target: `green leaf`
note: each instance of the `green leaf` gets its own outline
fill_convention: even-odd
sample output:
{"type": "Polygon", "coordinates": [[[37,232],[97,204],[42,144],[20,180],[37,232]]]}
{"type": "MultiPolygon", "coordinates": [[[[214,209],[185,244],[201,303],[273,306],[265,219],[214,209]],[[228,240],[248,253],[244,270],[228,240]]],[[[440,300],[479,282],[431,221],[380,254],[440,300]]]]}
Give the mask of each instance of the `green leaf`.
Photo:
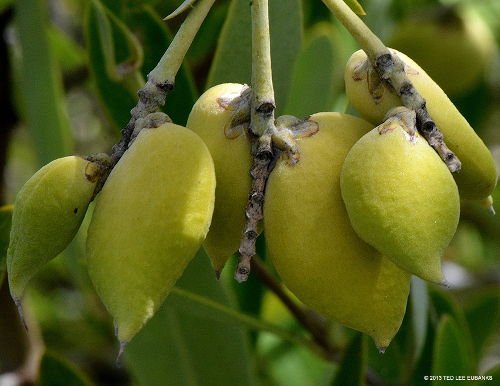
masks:
{"type": "MultiPolygon", "coordinates": [[[[173,292],[154,316],[125,348],[125,363],[143,386],[154,385],[184,386],[189,385],[239,385],[243,386],[252,384],[246,332],[233,322],[222,319],[214,320],[213,315],[200,308],[193,313],[192,301],[183,296],[178,296],[173,292]]],[[[180,289],[207,297],[219,303],[229,305],[227,295],[220,283],[216,281],[208,257],[201,248],[197,255],[189,265],[176,286],[180,289]]]]}
{"type": "Polygon", "coordinates": [[[144,82],[137,78],[137,70],[131,72],[120,80],[116,79],[111,68],[113,64],[126,62],[130,58],[129,45],[127,41],[127,36],[123,33],[123,28],[119,28],[114,21],[108,18],[108,12],[103,11],[104,6],[100,5],[97,1],[93,1],[87,6],[85,21],[85,38],[87,49],[90,72],[95,86],[96,91],[102,105],[110,120],[117,129],[121,129],[126,126],[130,119],[130,110],[136,105],[138,100],[137,91],[143,86],[144,82]],[[114,53],[114,57],[110,58],[110,52],[114,53]],[[112,46],[107,48],[103,44],[108,44],[112,46]],[[111,28],[111,33],[107,28],[111,28]]]}
{"type": "MultiPolygon", "coordinates": [[[[139,36],[144,54],[144,62],[141,71],[145,79],[147,74],[153,70],[167,49],[172,39],[172,34],[168,31],[164,22],[162,22],[161,18],[150,6],[139,6],[128,14],[125,20],[127,25],[139,36]]],[[[175,88],[168,93],[165,105],[162,109],[176,124],[185,125],[188,116],[194,103],[198,96],[194,86],[194,82],[191,74],[185,62],[181,67],[175,79],[175,88]]]]}
{"type": "Polygon", "coordinates": [[[94,9],[96,14],[97,24],[102,53],[104,54],[106,72],[109,78],[117,82],[124,82],[128,75],[138,70],[142,66],[143,56],[142,48],[134,34],[127,28],[121,20],[110,11],[105,8],[98,0],[93,0],[94,9]],[[116,60],[114,39],[113,35],[115,32],[122,37],[126,45],[126,51],[130,55],[119,63],[116,60]]]}
{"type": "Polygon", "coordinates": [[[339,365],[339,369],[331,386],[360,386],[364,384],[367,356],[366,340],[366,335],[361,333],[357,333],[352,340],[343,355],[339,365]]]}
{"type": "MultiPolygon", "coordinates": [[[[227,17],[220,36],[208,79],[207,88],[226,82],[251,84],[251,29],[250,2],[246,0],[233,0],[230,6],[227,17]]],[[[296,58],[300,50],[303,34],[301,7],[300,0],[273,0],[269,5],[271,44],[271,51],[273,70],[273,83],[277,108],[276,115],[281,115],[291,82],[291,76],[296,58]]]]}
{"type": "Polygon", "coordinates": [[[482,348],[488,337],[490,337],[493,332],[498,331],[500,310],[500,294],[498,289],[488,290],[478,292],[465,309],[465,315],[467,319],[471,333],[474,338],[472,342],[478,356],[482,348]]]}
{"type": "Polygon", "coordinates": [[[428,286],[430,298],[436,312],[436,318],[438,321],[445,315],[451,315],[460,328],[462,343],[467,349],[468,355],[467,357],[469,365],[469,370],[472,371],[475,369],[477,359],[474,352],[474,347],[472,342],[472,338],[466,318],[462,309],[456,302],[454,298],[447,291],[442,289],[435,285],[428,286]]]}
{"type": "Polygon", "coordinates": [[[12,221],[13,205],[9,205],[0,207],[0,286],[1,286],[5,276],[6,268],[6,263],[7,251],[9,244],[9,240],[10,232],[12,221]]]}
{"type": "Polygon", "coordinates": [[[20,86],[20,97],[23,105],[22,112],[33,138],[40,167],[55,159],[73,153],[70,125],[67,112],[64,111],[62,77],[50,45],[49,32],[50,25],[47,13],[48,9],[47,2],[43,0],[18,0],[15,4],[15,23],[19,39],[20,49],[14,59],[16,70],[17,81],[20,86]]]}
{"type": "Polygon", "coordinates": [[[345,0],[346,3],[356,14],[361,15],[366,15],[366,13],[362,7],[357,0],[345,0]]]}
{"type": "Polygon", "coordinates": [[[293,115],[300,118],[306,117],[320,111],[329,111],[333,108],[334,75],[334,69],[336,54],[332,38],[332,31],[331,24],[327,23],[320,23],[315,26],[307,35],[296,62],[293,74],[293,78],[287,98],[283,114],[286,115],[293,115]]]}
{"type": "Polygon", "coordinates": [[[87,378],[77,367],[67,360],[53,352],[46,351],[41,360],[38,377],[36,385],[39,386],[90,386],[93,384],[87,378]]]}
{"type": "Polygon", "coordinates": [[[412,312],[412,316],[414,335],[414,342],[415,346],[414,350],[415,354],[415,359],[418,359],[423,350],[427,335],[429,308],[429,296],[427,290],[427,283],[417,277],[412,276],[411,281],[411,292],[410,292],[412,312]]]}
{"type": "Polygon", "coordinates": [[[413,386],[429,386],[429,381],[423,378],[432,374],[432,361],[435,332],[434,326],[432,324],[429,319],[427,330],[427,337],[423,348],[421,354],[416,363],[413,369],[413,373],[411,375],[411,382],[407,383],[413,386]]]}
{"type": "Polygon", "coordinates": [[[48,31],[48,35],[51,43],[51,45],[62,71],[69,70],[73,70],[79,67],[83,67],[86,65],[85,58],[85,53],[82,47],[72,39],[62,30],[55,25],[51,25],[51,27],[48,31]]]}
{"type": "MultiPolygon", "coordinates": [[[[428,375],[443,376],[465,376],[469,374],[469,369],[467,357],[467,348],[463,341],[463,333],[455,319],[450,314],[444,314],[441,318],[437,327],[433,351],[433,355],[432,374],[428,375]]],[[[433,386],[449,384],[449,380],[442,378],[431,381],[433,386]]]]}
{"type": "MultiPolygon", "coordinates": [[[[398,336],[399,332],[398,332],[384,353],[382,355],[372,341],[368,346],[368,367],[376,373],[385,381],[391,384],[397,383],[402,376],[404,363],[404,354],[403,349],[400,344],[400,340],[398,336]]],[[[405,316],[404,324],[408,324],[407,318],[405,316]]]]}

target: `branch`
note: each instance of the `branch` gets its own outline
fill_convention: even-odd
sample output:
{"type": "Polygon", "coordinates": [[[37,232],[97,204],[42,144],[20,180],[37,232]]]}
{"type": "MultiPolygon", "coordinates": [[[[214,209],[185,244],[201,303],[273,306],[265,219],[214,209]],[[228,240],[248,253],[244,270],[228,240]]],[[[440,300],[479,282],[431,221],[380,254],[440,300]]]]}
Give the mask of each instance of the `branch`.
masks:
{"type": "Polygon", "coordinates": [[[246,209],[246,216],[247,220],[238,252],[239,260],[235,272],[235,279],[239,282],[246,281],[250,272],[250,261],[255,252],[255,242],[258,234],[257,225],[263,216],[264,189],[269,175],[269,166],[273,158],[272,137],[276,130],[274,122],[274,115],[275,105],[272,78],[269,25],[268,0],[254,0],[251,7],[252,15],[252,71],[251,118],[250,131],[256,137],[252,137],[252,148],[253,164],[250,172],[252,176],[252,189],[249,195],[249,202],[246,209]]]}
{"type": "MultiPolygon", "coordinates": [[[[131,118],[128,124],[122,131],[122,137],[118,143],[113,147],[113,151],[111,157],[111,169],[116,165],[127,149],[136,125],[137,120],[157,111],[158,108],[164,105],[168,92],[174,88],[175,81],[175,77],[194,38],[215,0],[198,0],[196,4],[189,13],[179,29],[167,50],[157,65],[148,75],[148,80],[144,86],[138,91],[139,100],[136,106],[131,111],[131,118]]],[[[95,192],[99,192],[106,180],[105,178],[95,192]]]]}

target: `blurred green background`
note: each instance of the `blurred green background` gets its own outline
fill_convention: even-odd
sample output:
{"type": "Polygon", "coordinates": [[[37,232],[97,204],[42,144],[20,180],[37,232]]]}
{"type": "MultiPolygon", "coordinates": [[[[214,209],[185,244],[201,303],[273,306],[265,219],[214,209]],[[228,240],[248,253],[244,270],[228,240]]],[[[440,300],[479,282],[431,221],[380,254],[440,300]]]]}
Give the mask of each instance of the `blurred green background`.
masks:
{"type": "MultiPolygon", "coordinates": [[[[472,204],[463,203],[458,231],[443,258],[443,270],[452,287],[448,290],[413,279],[407,313],[401,329],[383,356],[368,337],[317,317],[327,331],[331,357],[326,359],[310,335],[267,287],[254,275],[241,285],[231,279],[236,259],[231,260],[217,283],[208,259],[201,249],[161,309],[127,347],[121,369],[114,364],[119,347],[111,320],[94,291],[86,271],[84,252],[85,235],[92,206],[78,235],[61,255],[50,263],[30,283],[24,301],[30,332],[24,331],[5,281],[5,252],[12,204],[19,189],[37,169],[56,158],[72,154],[90,155],[111,150],[137,101],[136,93],[165,50],[185,15],[162,21],[182,0],[0,0],[0,164],[1,178],[0,213],[0,380],[0,386],[23,384],[52,385],[253,385],[276,386],[370,385],[440,385],[444,379],[426,380],[424,376],[467,376],[490,375],[493,380],[455,381],[461,384],[500,385],[500,217],[472,204]]],[[[401,50],[420,64],[444,89],[490,149],[498,166],[500,157],[500,1],[406,0],[359,0],[366,13],[361,19],[390,47],[401,50]]],[[[355,114],[343,91],[344,64],[358,46],[320,0],[270,0],[273,72],[278,115],[291,114],[301,118],[315,112],[331,110],[355,114]]],[[[177,124],[184,124],[195,100],[207,87],[224,82],[250,83],[251,55],[249,0],[217,0],[189,51],[173,92],[169,93],[164,109],[177,124]]],[[[259,255],[273,273],[261,235],[258,244],[259,255]]],[[[500,204],[500,188],[492,196],[500,204]]]]}

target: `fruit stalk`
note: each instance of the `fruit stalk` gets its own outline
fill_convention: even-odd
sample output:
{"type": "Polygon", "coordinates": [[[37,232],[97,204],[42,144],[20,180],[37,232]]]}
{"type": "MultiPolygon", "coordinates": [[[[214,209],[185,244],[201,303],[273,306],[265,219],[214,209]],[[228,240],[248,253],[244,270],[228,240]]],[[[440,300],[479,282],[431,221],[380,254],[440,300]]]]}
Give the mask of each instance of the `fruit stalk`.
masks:
{"type": "MultiPolygon", "coordinates": [[[[139,100],[136,106],[131,111],[131,118],[128,124],[122,131],[122,138],[113,148],[113,153],[111,156],[111,169],[115,166],[128,147],[135,127],[135,123],[137,119],[146,117],[148,114],[153,113],[161,106],[165,104],[167,93],[174,88],[175,77],[190,46],[194,38],[215,0],[198,0],[189,13],[173,39],[167,50],[157,65],[148,75],[146,84],[138,91],[139,100]]],[[[104,180],[99,189],[103,187],[104,180]]]]}
{"type": "Polygon", "coordinates": [[[401,99],[404,106],[416,111],[417,129],[439,155],[452,173],[460,171],[461,163],[452,151],[444,143],[442,134],[428,112],[426,106],[426,101],[418,92],[406,74],[402,60],[391,52],[383,43],[342,0],[322,0],[334,15],[346,28],[366,53],[370,64],[375,70],[378,75],[401,99]]]}
{"type": "Polygon", "coordinates": [[[251,119],[250,130],[253,135],[252,142],[252,152],[253,164],[250,172],[252,176],[252,189],[249,195],[249,200],[245,213],[247,220],[238,252],[239,256],[239,261],[236,267],[234,277],[239,282],[246,281],[250,270],[250,261],[255,252],[255,242],[258,234],[257,229],[257,224],[263,217],[264,188],[269,175],[269,166],[273,158],[272,136],[276,131],[274,120],[275,105],[272,78],[268,7],[268,0],[254,0],[251,5],[252,19],[252,83],[251,106],[251,119]]]}

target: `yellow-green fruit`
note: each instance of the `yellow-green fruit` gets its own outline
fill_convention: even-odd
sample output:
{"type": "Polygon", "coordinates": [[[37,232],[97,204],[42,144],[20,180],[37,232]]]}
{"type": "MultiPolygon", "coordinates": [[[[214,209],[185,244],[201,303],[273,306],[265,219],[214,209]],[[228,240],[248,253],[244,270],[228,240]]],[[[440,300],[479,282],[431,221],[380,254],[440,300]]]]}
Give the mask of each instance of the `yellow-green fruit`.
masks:
{"type": "MultiPolygon", "coordinates": [[[[483,142],[439,86],[412,60],[402,53],[395,51],[407,66],[406,73],[418,91],[427,102],[427,109],[442,133],[447,146],[458,157],[462,165],[460,172],[453,174],[462,199],[474,201],[481,201],[490,196],[497,183],[498,172],[490,152],[483,142]]],[[[402,105],[400,98],[391,92],[385,85],[381,85],[380,94],[380,99],[374,99],[369,89],[367,73],[360,70],[367,58],[366,54],[362,51],[357,51],[351,57],[346,65],[345,80],[346,92],[350,101],[362,117],[375,125],[382,123],[385,115],[391,108],[402,105]]]]}
{"type": "Polygon", "coordinates": [[[97,199],[87,237],[87,257],[89,273],[96,290],[114,320],[118,337],[123,347],[143,326],[153,316],[201,245],[209,228],[213,210],[215,186],[215,173],[210,153],[201,139],[193,132],[181,126],[169,123],[154,129],[144,128],[113,169],[97,199]]]}
{"type": "Polygon", "coordinates": [[[397,267],[375,249],[359,238],[352,228],[340,193],[340,171],[348,151],[360,137],[374,127],[360,118],[338,113],[317,113],[309,118],[319,124],[319,131],[314,135],[297,140],[302,157],[294,167],[279,159],[268,181],[264,209],[265,234],[269,255],[285,285],[306,305],[326,317],[349,327],[363,332],[373,337],[377,346],[382,350],[387,347],[399,328],[405,313],[410,281],[410,275],[397,267]]]}
{"type": "Polygon", "coordinates": [[[228,83],[215,86],[206,91],[194,105],[187,122],[187,127],[197,133],[203,140],[211,152],[215,167],[217,181],[215,207],[211,227],[203,245],[210,258],[217,275],[222,271],[229,257],[238,250],[246,222],[245,211],[252,182],[249,172],[252,164],[250,141],[243,130],[235,135],[226,135],[230,129],[229,122],[236,112],[231,106],[231,101],[239,97],[244,87],[240,84],[228,83]]]}
{"type": "MultiPolygon", "coordinates": [[[[406,124],[406,117],[394,116],[362,137],[352,148],[346,158],[343,166],[340,180],[342,196],[353,228],[360,237],[390,259],[399,267],[423,279],[436,283],[444,283],[440,259],[453,236],[459,221],[460,203],[457,187],[446,165],[411,124],[406,124]]],[[[409,114],[414,123],[415,113],[406,109],[402,114],[409,114]]]]}
{"type": "Polygon", "coordinates": [[[43,266],[62,252],[74,237],[80,226],[93,195],[100,171],[96,164],[78,156],[70,156],[57,159],[44,166],[31,177],[20,190],[15,200],[7,259],[7,270],[10,289],[12,297],[18,304],[26,286],[34,274],[43,266]]]}
{"type": "Polygon", "coordinates": [[[430,12],[415,15],[402,21],[393,33],[388,44],[398,50],[404,52],[420,65],[437,84],[450,96],[465,92],[477,86],[490,66],[497,52],[497,48],[494,36],[484,21],[477,15],[469,11],[460,10],[452,6],[441,6],[430,12]]]}

